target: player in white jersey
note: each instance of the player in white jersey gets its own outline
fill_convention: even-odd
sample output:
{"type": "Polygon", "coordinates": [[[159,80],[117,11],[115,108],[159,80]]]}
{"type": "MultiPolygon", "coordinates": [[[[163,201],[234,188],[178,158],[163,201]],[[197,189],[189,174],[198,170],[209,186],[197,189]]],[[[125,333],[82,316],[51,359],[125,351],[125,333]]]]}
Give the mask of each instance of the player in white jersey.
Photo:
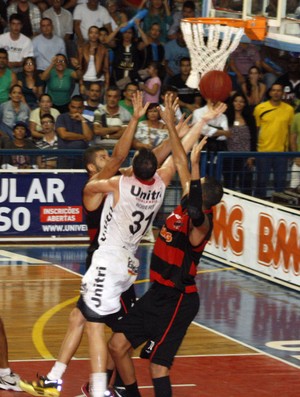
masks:
{"type": "Polygon", "coordinates": [[[139,263],[135,255],[139,243],[143,235],[162,204],[165,190],[173,175],[173,167],[170,161],[157,171],[157,158],[150,150],[142,149],[134,157],[132,167],[132,174],[128,176],[116,176],[107,180],[94,178],[87,183],[84,190],[84,195],[92,197],[100,194],[107,195],[102,215],[99,239],[99,247],[93,256],[92,263],[82,282],[81,297],[77,306],[81,311],[86,320],[86,327],[88,338],[92,372],[90,380],[92,387],[90,391],[92,397],[103,397],[106,387],[106,375],[107,347],[104,332],[104,323],[109,322],[111,316],[118,312],[120,305],[120,294],[129,288],[136,278],[139,263]]]}
{"type": "MultiPolygon", "coordinates": [[[[155,173],[150,179],[142,180],[134,176],[119,176],[112,179],[111,183],[118,187],[118,201],[114,206],[114,193],[109,193],[106,198],[102,214],[98,241],[100,246],[93,255],[91,267],[85,275],[82,281],[82,296],[83,300],[82,311],[87,320],[95,321],[96,317],[109,315],[120,310],[120,295],[130,287],[136,279],[139,265],[139,260],[134,256],[142,237],[157,213],[162,203],[166,187],[159,175],[155,173]]],[[[150,176],[156,169],[157,160],[152,152],[144,149],[134,158],[133,169],[135,169],[135,163],[141,158],[146,159],[151,165],[150,176]]]]}

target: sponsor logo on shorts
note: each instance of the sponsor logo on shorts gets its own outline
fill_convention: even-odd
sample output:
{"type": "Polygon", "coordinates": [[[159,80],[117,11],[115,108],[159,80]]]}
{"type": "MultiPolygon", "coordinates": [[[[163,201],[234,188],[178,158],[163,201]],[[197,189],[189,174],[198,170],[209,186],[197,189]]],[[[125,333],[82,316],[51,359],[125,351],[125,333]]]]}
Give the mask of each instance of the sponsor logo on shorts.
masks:
{"type": "Polygon", "coordinates": [[[96,308],[99,308],[101,305],[101,300],[103,292],[104,287],[104,283],[106,274],[106,267],[102,267],[97,267],[98,273],[97,278],[95,278],[95,282],[93,285],[94,288],[95,286],[94,295],[91,299],[94,303],[96,308]]]}
{"type": "Polygon", "coordinates": [[[135,263],[131,258],[128,258],[128,273],[132,275],[137,275],[138,271],[138,267],[135,263]]]}

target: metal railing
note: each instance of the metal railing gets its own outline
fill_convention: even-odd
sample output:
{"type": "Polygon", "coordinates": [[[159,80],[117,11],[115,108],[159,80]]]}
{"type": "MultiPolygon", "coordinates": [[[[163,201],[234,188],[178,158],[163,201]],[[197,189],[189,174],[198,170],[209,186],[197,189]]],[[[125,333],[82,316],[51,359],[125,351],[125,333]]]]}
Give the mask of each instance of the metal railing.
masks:
{"type": "MultiPolygon", "coordinates": [[[[223,152],[211,153],[203,152],[201,158],[201,163],[200,167],[202,175],[214,176],[218,180],[222,182],[225,187],[250,195],[255,196],[255,190],[257,179],[257,171],[255,165],[255,161],[259,158],[268,158],[277,159],[284,158],[288,160],[288,164],[284,189],[288,189],[290,185],[291,173],[291,166],[292,162],[295,157],[300,157],[300,152],[287,152],[283,153],[279,152],[266,153],[248,152],[223,152]],[[244,164],[249,157],[254,159],[254,165],[250,172],[246,168],[238,167],[239,164],[244,164]]],[[[166,215],[180,202],[181,194],[181,185],[176,174],[167,190],[164,202],[156,222],[160,227],[166,215]]],[[[83,150],[55,150],[55,156],[65,156],[77,158],[83,158],[83,150]]],[[[34,158],[38,156],[45,155],[54,156],[54,150],[26,150],[26,154],[34,158]]],[[[25,154],[25,150],[12,150],[2,149],[0,153],[0,160],[6,156],[20,154],[25,154]]],[[[272,198],[274,194],[273,179],[272,174],[266,187],[268,197],[272,198]]],[[[129,155],[122,166],[130,166],[134,151],[130,151],[129,155]]],[[[299,204],[296,199],[291,201],[297,209],[299,204]]],[[[1,173],[8,171],[2,168],[1,173]]],[[[39,170],[40,173],[45,170],[39,170]]]]}

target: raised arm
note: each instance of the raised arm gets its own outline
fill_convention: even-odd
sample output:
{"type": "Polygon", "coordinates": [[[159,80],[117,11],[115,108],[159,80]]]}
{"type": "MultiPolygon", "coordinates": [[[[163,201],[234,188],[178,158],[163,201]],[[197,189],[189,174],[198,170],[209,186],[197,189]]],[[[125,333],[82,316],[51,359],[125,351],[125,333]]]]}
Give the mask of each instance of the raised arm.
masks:
{"type": "Polygon", "coordinates": [[[190,181],[190,172],[189,172],[187,156],[180,139],[177,133],[174,122],[175,116],[175,111],[178,106],[178,98],[173,103],[172,96],[167,94],[165,100],[165,108],[163,111],[160,107],[160,114],[162,118],[166,124],[169,132],[173,161],[178,172],[182,187],[184,192],[186,191],[188,182],[190,181]]]}
{"type": "MultiPolygon", "coordinates": [[[[221,103],[213,109],[209,109],[207,113],[197,122],[192,126],[188,134],[186,134],[182,140],[182,144],[186,153],[188,153],[199,139],[201,134],[202,128],[205,124],[216,117],[222,113],[226,110],[226,104],[221,103]]],[[[175,166],[173,160],[173,156],[169,156],[163,164],[161,170],[161,174],[166,184],[170,183],[171,179],[175,172],[175,166]]]]}
{"type": "Polygon", "coordinates": [[[143,97],[142,92],[138,91],[132,98],[132,102],[134,110],[133,115],[129,122],[129,123],[121,137],[118,141],[113,151],[111,160],[113,160],[119,164],[117,168],[114,173],[116,173],[118,169],[127,157],[132,144],[132,141],[135,134],[139,119],[139,118],[144,116],[148,108],[149,104],[150,103],[146,103],[143,107],[143,97]]]}
{"type": "Polygon", "coordinates": [[[39,75],[41,76],[39,76],[42,81],[45,81],[49,79],[51,71],[55,66],[56,62],[56,56],[54,56],[51,60],[51,62],[49,66],[39,75]]]}
{"type": "Polygon", "coordinates": [[[83,201],[86,208],[91,211],[97,209],[103,199],[104,194],[99,186],[98,182],[104,179],[108,179],[115,175],[128,155],[137,126],[139,118],[145,114],[149,105],[149,102],[143,106],[142,101],[142,92],[138,92],[133,96],[132,100],[134,111],[133,115],[122,136],[117,143],[113,151],[112,156],[101,171],[94,175],[84,188],[83,195],[83,201]]]}
{"type": "Polygon", "coordinates": [[[204,137],[199,144],[195,144],[192,150],[191,155],[191,179],[189,188],[188,192],[187,208],[190,218],[190,222],[189,239],[192,245],[195,246],[199,245],[205,238],[210,228],[210,222],[208,218],[203,209],[203,201],[202,186],[200,176],[200,172],[199,167],[201,152],[207,141],[207,137],[204,137]]]}
{"type": "MultiPolygon", "coordinates": [[[[161,144],[157,146],[153,149],[153,153],[154,153],[157,159],[159,167],[164,162],[171,152],[171,147],[170,138],[168,138],[161,142],[161,144]]],[[[183,115],[179,122],[176,126],[177,133],[180,139],[182,139],[189,131],[190,130],[189,123],[191,119],[192,115],[188,116],[185,120],[184,115],[183,115]]]]}

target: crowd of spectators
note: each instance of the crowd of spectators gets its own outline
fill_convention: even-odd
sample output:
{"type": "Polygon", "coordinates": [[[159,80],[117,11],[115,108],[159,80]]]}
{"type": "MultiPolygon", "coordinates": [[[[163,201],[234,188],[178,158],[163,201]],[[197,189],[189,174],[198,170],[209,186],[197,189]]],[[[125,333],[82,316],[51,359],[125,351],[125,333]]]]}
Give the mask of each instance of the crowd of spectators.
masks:
{"type": "MultiPolygon", "coordinates": [[[[187,87],[186,82],[191,70],[191,58],[180,28],[180,19],[200,16],[199,3],[193,0],[170,2],[166,0],[65,0],[18,0],[5,2],[0,0],[0,118],[1,148],[60,149],[84,149],[90,145],[100,144],[111,150],[122,134],[132,114],[132,96],[138,89],[144,92],[144,100],[151,103],[145,118],[139,122],[132,148],[153,147],[167,137],[166,129],[155,107],[163,106],[164,94],[170,92],[179,97],[180,108],[176,115],[178,122],[183,113],[191,116],[191,124],[197,121],[206,108],[215,105],[201,96],[200,91],[187,87]],[[147,9],[149,13],[141,20],[133,18],[140,9],[147,9]]],[[[226,70],[232,78],[233,90],[228,102],[228,113],[205,128],[203,133],[209,135],[207,150],[214,153],[221,151],[296,151],[299,146],[298,119],[295,115],[300,102],[300,64],[298,54],[290,54],[263,46],[241,43],[228,60],[226,70]],[[267,104],[268,120],[264,120],[264,110],[260,107],[262,103],[267,104]],[[280,109],[281,125],[278,120],[276,109],[280,109]],[[279,145],[271,145],[269,141],[263,142],[266,137],[279,145]],[[277,134],[285,134],[279,143],[277,134]],[[276,117],[276,130],[271,121],[276,117]]],[[[38,151],[36,156],[25,156],[18,162],[14,156],[2,156],[2,168],[12,167],[21,168],[82,168],[81,159],[70,155],[58,156],[40,155],[38,151]]],[[[249,153],[249,158],[236,158],[234,162],[224,161],[224,183],[226,187],[237,188],[246,194],[253,194],[253,159],[249,153]],[[233,177],[229,175],[230,166],[233,177]]],[[[296,158],[293,169],[298,170],[300,162],[296,158]]],[[[260,197],[266,195],[256,188],[255,194],[260,197]]],[[[282,184],[274,187],[279,191],[284,188],[282,184]]],[[[267,164],[271,173],[273,164],[267,164]]],[[[260,183],[266,183],[266,178],[260,183]]]]}

